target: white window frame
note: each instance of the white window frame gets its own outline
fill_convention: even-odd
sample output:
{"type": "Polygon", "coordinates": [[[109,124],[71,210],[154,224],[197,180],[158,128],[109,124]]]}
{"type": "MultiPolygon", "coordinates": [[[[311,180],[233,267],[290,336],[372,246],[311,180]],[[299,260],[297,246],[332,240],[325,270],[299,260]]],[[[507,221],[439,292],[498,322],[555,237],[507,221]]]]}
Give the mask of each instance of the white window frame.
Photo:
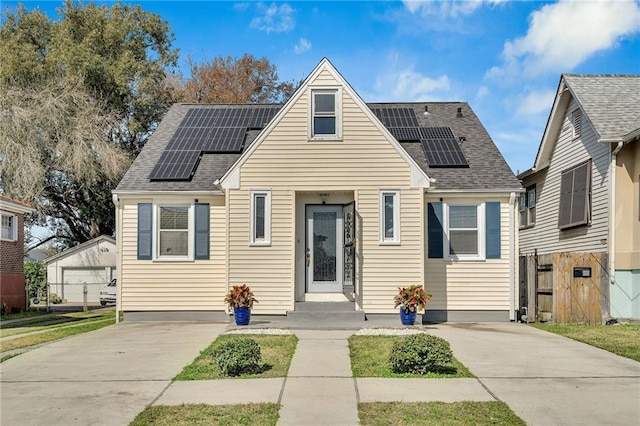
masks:
{"type": "Polygon", "coordinates": [[[250,231],[249,240],[251,246],[267,246],[271,245],[271,190],[250,190],[250,231]],[[264,238],[257,239],[255,235],[256,227],[256,197],[265,197],[264,228],[264,238]]]}
{"type": "Polygon", "coordinates": [[[444,233],[443,244],[443,258],[449,260],[486,260],[486,227],[485,202],[459,202],[449,203],[443,202],[443,229],[444,233]],[[450,254],[450,237],[449,216],[450,206],[475,206],[477,209],[477,217],[478,253],[473,255],[469,254],[450,254]]]}
{"type": "Polygon", "coordinates": [[[0,228],[0,240],[5,241],[13,241],[11,242],[17,241],[18,235],[18,219],[17,215],[9,213],[2,212],[0,215],[0,226],[2,226],[2,221],[6,218],[11,218],[12,225],[11,230],[12,230],[12,234],[10,238],[3,238],[1,230],[0,228]]]}
{"type": "Polygon", "coordinates": [[[153,235],[154,235],[152,244],[153,256],[155,261],[194,261],[194,235],[195,231],[194,212],[194,203],[189,204],[174,202],[155,202],[153,205],[153,235]],[[163,207],[174,207],[187,208],[188,215],[187,242],[187,255],[162,255],[160,252],[160,230],[160,209],[163,207]]]}
{"type": "Polygon", "coordinates": [[[317,86],[309,88],[308,93],[308,139],[311,141],[337,141],[342,140],[342,91],[340,87],[332,86],[317,86]],[[316,135],[314,131],[315,103],[315,94],[330,94],[335,94],[335,134],[328,134],[316,135]]]}
{"type": "Polygon", "coordinates": [[[399,245],[401,241],[400,236],[401,236],[400,211],[400,190],[381,190],[379,196],[379,240],[380,244],[389,245],[399,245]],[[389,238],[385,236],[385,224],[386,220],[385,209],[385,197],[390,195],[393,196],[393,238],[389,238]]]}

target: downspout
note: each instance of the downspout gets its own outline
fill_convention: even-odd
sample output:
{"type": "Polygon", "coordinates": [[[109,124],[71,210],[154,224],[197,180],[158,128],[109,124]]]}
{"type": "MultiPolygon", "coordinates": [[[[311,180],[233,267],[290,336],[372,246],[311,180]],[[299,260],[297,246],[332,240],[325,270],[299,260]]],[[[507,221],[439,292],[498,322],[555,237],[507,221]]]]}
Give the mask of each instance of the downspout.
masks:
{"type": "Polygon", "coordinates": [[[122,249],[122,239],[121,212],[119,199],[116,194],[112,194],[112,200],[115,206],[115,210],[116,218],[115,216],[116,230],[116,278],[117,282],[116,289],[116,307],[115,311],[116,317],[116,323],[120,323],[120,314],[122,306],[122,302],[121,291],[122,287],[121,272],[122,261],[121,257],[122,249]]]}
{"type": "MultiPolygon", "coordinates": [[[[615,224],[616,202],[616,161],[617,155],[622,148],[624,144],[623,140],[618,140],[616,148],[612,151],[611,160],[610,185],[610,208],[609,217],[610,221],[609,226],[610,231],[609,242],[609,279],[610,285],[615,285],[615,266],[616,228],[615,224]]],[[[608,315],[611,315],[610,302],[609,302],[608,311],[608,315]]],[[[610,292],[609,294],[609,299],[610,301],[610,292]]]]}
{"type": "Polygon", "coordinates": [[[509,263],[509,277],[510,281],[509,304],[509,321],[516,321],[515,306],[515,296],[516,286],[515,265],[516,259],[515,250],[515,213],[516,193],[511,191],[509,205],[509,255],[511,260],[509,263]]]}

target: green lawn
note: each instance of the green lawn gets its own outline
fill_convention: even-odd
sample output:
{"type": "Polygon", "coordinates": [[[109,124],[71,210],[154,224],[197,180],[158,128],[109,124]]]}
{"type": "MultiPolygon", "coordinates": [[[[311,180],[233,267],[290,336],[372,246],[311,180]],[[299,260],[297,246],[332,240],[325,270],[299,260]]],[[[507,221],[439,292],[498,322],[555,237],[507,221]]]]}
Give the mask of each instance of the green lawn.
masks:
{"type": "Polygon", "coordinates": [[[242,425],[257,425],[262,426],[275,425],[279,417],[278,413],[280,405],[271,403],[261,403],[259,404],[247,404],[214,406],[202,404],[186,404],[178,406],[152,406],[148,407],[136,417],[130,426],[142,426],[151,425],[164,426],[219,425],[223,426],[242,425]]]}
{"type": "Polygon", "coordinates": [[[33,307],[29,309],[29,310],[17,313],[9,313],[0,316],[0,321],[11,320],[21,318],[31,317],[41,315],[47,314],[46,307],[41,308],[33,307]]]}
{"type": "Polygon", "coordinates": [[[233,378],[263,378],[286,377],[298,340],[295,335],[267,335],[263,334],[249,335],[229,334],[231,335],[221,335],[195,359],[192,363],[184,367],[183,371],[174,378],[174,380],[206,380],[224,378],[229,378],[221,373],[218,368],[212,361],[212,353],[214,349],[224,342],[232,339],[236,339],[244,337],[249,337],[257,342],[261,349],[262,361],[261,371],[259,373],[247,375],[241,375],[233,378]]]}
{"type": "Polygon", "coordinates": [[[636,361],[640,361],[640,325],[563,325],[531,324],[533,327],[567,337],[608,351],[613,353],[636,361]]]}
{"type": "Polygon", "coordinates": [[[406,337],[400,336],[351,336],[349,339],[349,346],[352,372],[354,377],[377,377],[400,378],[449,378],[474,377],[469,370],[454,357],[452,363],[444,367],[443,372],[437,373],[429,373],[425,375],[407,374],[400,374],[392,372],[389,362],[389,356],[394,343],[406,337]]]}
{"type": "Polygon", "coordinates": [[[499,401],[481,402],[473,402],[466,401],[454,403],[434,402],[403,403],[395,402],[359,403],[357,409],[361,426],[399,426],[403,425],[446,426],[452,425],[521,426],[527,425],[504,403],[499,401]]]}
{"type": "MultiPolygon", "coordinates": [[[[8,330],[2,329],[2,338],[9,336],[29,333],[35,331],[42,331],[35,334],[29,334],[22,337],[17,337],[0,342],[0,352],[4,352],[17,349],[20,349],[45,343],[82,333],[99,329],[111,325],[115,323],[115,311],[107,311],[98,315],[92,314],[85,316],[75,316],[73,323],[60,323],[44,326],[37,326],[37,324],[42,323],[51,318],[26,320],[26,326],[21,322],[22,326],[15,324],[11,324],[13,327],[8,330]]],[[[0,361],[0,362],[10,358],[5,356],[0,361]]]]}

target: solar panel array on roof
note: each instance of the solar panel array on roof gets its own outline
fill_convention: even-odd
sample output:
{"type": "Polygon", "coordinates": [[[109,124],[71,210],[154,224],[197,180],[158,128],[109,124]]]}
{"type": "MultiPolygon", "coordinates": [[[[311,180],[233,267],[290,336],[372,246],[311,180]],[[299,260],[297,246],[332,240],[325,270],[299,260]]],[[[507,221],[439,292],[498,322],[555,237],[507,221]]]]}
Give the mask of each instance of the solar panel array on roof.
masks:
{"type": "Polygon", "coordinates": [[[420,140],[425,154],[426,159],[430,167],[468,167],[469,165],[467,160],[463,153],[459,143],[450,127],[430,127],[428,128],[420,128],[421,136],[420,140]]]}
{"type": "Polygon", "coordinates": [[[256,130],[264,128],[279,111],[280,107],[237,106],[239,107],[209,108],[191,108],[187,113],[169,142],[160,159],[150,174],[150,180],[190,180],[194,173],[202,153],[241,153],[244,147],[245,137],[248,130],[256,130]]]}
{"type": "Polygon", "coordinates": [[[174,180],[186,180],[191,179],[199,162],[201,153],[199,150],[165,150],[162,154],[158,162],[151,173],[151,179],[174,180]]]}
{"type": "Polygon", "coordinates": [[[403,127],[417,127],[419,126],[415,112],[412,108],[402,107],[375,107],[370,109],[384,125],[386,128],[394,127],[398,128],[403,127]]]}

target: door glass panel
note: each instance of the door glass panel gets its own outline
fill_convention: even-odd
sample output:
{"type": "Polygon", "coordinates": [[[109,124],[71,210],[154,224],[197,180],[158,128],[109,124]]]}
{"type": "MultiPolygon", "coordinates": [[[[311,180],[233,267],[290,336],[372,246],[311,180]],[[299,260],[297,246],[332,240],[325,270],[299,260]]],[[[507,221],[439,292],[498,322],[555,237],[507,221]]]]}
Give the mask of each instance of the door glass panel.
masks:
{"type": "Polygon", "coordinates": [[[336,228],[337,212],[313,212],[313,281],[323,281],[336,282],[336,228]]]}

